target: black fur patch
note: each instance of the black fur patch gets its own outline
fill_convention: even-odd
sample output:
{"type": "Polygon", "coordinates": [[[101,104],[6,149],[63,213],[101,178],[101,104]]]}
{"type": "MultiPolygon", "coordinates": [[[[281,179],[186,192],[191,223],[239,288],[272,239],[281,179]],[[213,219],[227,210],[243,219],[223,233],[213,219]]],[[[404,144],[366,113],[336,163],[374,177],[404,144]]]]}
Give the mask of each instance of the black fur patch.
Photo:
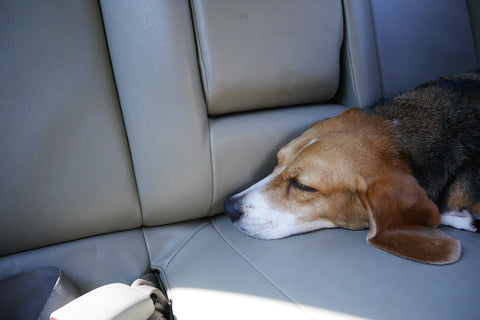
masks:
{"type": "Polygon", "coordinates": [[[480,72],[476,71],[455,76],[446,77],[426,83],[413,90],[405,92],[379,104],[366,112],[384,117],[393,126],[394,136],[411,168],[413,174],[432,200],[439,206],[440,212],[460,209],[452,208],[450,199],[458,189],[453,190],[455,185],[462,185],[465,198],[471,206],[480,201],[480,72]]]}

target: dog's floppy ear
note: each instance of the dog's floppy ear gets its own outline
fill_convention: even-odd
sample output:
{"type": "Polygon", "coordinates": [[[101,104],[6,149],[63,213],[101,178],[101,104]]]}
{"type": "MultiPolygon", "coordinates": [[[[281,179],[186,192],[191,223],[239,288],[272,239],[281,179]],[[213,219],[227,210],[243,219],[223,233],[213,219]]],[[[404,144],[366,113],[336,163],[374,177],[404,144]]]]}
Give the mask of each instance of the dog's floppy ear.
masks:
{"type": "Polygon", "coordinates": [[[420,262],[434,264],[448,264],[456,262],[459,258],[461,250],[459,241],[451,238],[441,231],[435,228],[440,222],[440,217],[437,206],[428,198],[425,192],[418,184],[413,176],[403,173],[393,173],[382,181],[373,182],[371,186],[364,185],[358,188],[358,193],[363,206],[368,210],[370,229],[366,240],[371,244],[395,255],[420,262]]]}

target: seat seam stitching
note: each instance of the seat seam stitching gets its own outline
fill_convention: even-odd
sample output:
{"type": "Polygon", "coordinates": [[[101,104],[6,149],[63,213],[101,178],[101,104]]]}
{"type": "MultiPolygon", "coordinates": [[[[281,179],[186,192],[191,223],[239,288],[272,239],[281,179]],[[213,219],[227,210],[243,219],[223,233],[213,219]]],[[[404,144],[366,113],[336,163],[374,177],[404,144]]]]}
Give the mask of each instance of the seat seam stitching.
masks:
{"type": "Polygon", "coordinates": [[[211,120],[212,119],[207,119],[207,123],[209,128],[209,132],[210,154],[210,158],[211,180],[211,193],[210,210],[208,216],[210,216],[214,215],[214,207],[216,196],[217,196],[215,184],[215,179],[216,173],[214,163],[214,153],[213,136],[211,128],[212,127],[211,120]]]}
{"type": "Polygon", "coordinates": [[[224,242],[239,256],[249,265],[263,278],[274,288],[279,292],[289,301],[295,306],[301,310],[301,312],[305,314],[307,318],[312,319],[299,304],[298,304],[288,295],[281,289],[276,285],[269,278],[252,263],[239,251],[228,241],[227,241],[221,233],[214,224],[210,221],[211,226],[212,226],[215,231],[224,242]]]}
{"type": "Polygon", "coordinates": [[[185,241],[175,252],[168,260],[168,261],[165,265],[164,269],[167,269],[169,265],[183,248],[195,237],[195,235],[199,233],[203,228],[209,224],[209,223],[210,222],[206,221],[194,232],[188,237],[185,241]]]}
{"type": "Polygon", "coordinates": [[[144,243],[147,255],[149,267],[151,270],[152,265],[152,261],[150,253],[150,247],[147,241],[145,232],[145,228],[143,226],[141,229],[142,236],[144,243]]]}
{"type": "Polygon", "coordinates": [[[357,83],[354,73],[353,75],[354,64],[351,53],[350,38],[350,27],[347,17],[346,19],[347,12],[345,0],[343,0],[342,3],[345,29],[344,31],[345,51],[347,62],[345,66],[348,74],[352,80],[352,87],[354,102],[354,106],[357,105],[360,107],[360,101],[358,93],[357,83]]]}
{"type": "Polygon", "coordinates": [[[354,106],[356,105],[360,107],[360,100],[358,92],[357,81],[356,77],[353,72],[354,66],[354,62],[352,58],[350,44],[348,43],[349,39],[349,35],[346,35],[347,40],[346,49],[347,59],[349,63],[348,64],[348,72],[352,81],[353,93],[355,102],[354,106]]]}
{"type": "Polygon", "coordinates": [[[194,30],[194,34],[198,57],[199,63],[199,72],[204,84],[204,98],[207,110],[207,114],[208,112],[209,105],[210,99],[210,93],[209,89],[207,73],[205,65],[204,56],[200,32],[199,32],[197,20],[198,20],[197,16],[195,12],[195,6],[193,1],[189,1],[192,21],[192,25],[194,30]]]}
{"type": "Polygon", "coordinates": [[[381,91],[382,97],[385,97],[384,79],[383,74],[383,70],[381,60],[380,50],[378,42],[377,25],[374,16],[374,10],[372,6],[371,0],[368,1],[368,2],[371,19],[370,20],[372,25],[374,42],[376,51],[376,56],[377,56],[376,60],[379,72],[380,87],[381,91]]]}

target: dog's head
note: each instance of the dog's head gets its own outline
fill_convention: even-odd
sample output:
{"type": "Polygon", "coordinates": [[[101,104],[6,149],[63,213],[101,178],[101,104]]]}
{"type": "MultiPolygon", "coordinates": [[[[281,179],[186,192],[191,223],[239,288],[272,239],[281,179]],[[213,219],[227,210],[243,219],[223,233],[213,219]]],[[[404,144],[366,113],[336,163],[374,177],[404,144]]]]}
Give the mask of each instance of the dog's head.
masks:
{"type": "Polygon", "coordinates": [[[367,211],[361,200],[359,193],[367,188],[367,180],[371,180],[383,170],[387,162],[393,161],[390,157],[379,150],[385,142],[384,132],[372,132],[372,129],[358,123],[359,119],[365,118],[360,111],[355,109],[334,118],[315,123],[311,128],[282,148],[277,154],[277,165],[270,175],[246,190],[230,198],[225,204],[226,213],[236,225],[248,235],[262,239],[273,239],[285,237],[294,234],[324,228],[340,227],[352,229],[361,229],[369,226],[369,219],[367,211]]]}
{"type": "MultiPolygon", "coordinates": [[[[411,174],[408,166],[402,156],[392,133],[392,124],[364,113],[357,109],[353,109],[334,118],[315,123],[311,128],[282,148],[277,154],[277,165],[271,174],[248,189],[234,196],[225,202],[225,211],[234,224],[246,234],[259,239],[275,239],[319,229],[340,227],[351,229],[371,228],[367,238],[369,242],[388,251],[391,244],[385,245],[376,242],[390,242],[385,239],[385,231],[401,229],[416,230],[423,227],[435,227],[441,221],[437,208],[411,174]]],[[[409,254],[393,253],[424,262],[433,262],[430,258],[416,258],[409,254]]],[[[448,259],[458,259],[459,250],[448,259]]],[[[435,235],[426,236],[439,236],[434,229],[435,235]]]]}

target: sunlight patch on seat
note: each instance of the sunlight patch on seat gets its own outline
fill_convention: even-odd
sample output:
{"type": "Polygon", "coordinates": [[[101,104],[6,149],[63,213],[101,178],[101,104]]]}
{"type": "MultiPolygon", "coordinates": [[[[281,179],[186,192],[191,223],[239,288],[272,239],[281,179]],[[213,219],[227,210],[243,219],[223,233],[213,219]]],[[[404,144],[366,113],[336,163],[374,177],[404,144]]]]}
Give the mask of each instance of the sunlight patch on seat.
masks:
{"type": "Polygon", "coordinates": [[[216,319],[229,320],[261,319],[310,320],[314,319],[351,320],[365,319],[358,317],[329,310],[293,303],[287,299],[279,300],[251,295],[221,291],[191,288],[174,288],[169,291],[169,295],[172,299],[173,305],[173,312],[177,319],[207,319],[212,320],[216,319]]]}

